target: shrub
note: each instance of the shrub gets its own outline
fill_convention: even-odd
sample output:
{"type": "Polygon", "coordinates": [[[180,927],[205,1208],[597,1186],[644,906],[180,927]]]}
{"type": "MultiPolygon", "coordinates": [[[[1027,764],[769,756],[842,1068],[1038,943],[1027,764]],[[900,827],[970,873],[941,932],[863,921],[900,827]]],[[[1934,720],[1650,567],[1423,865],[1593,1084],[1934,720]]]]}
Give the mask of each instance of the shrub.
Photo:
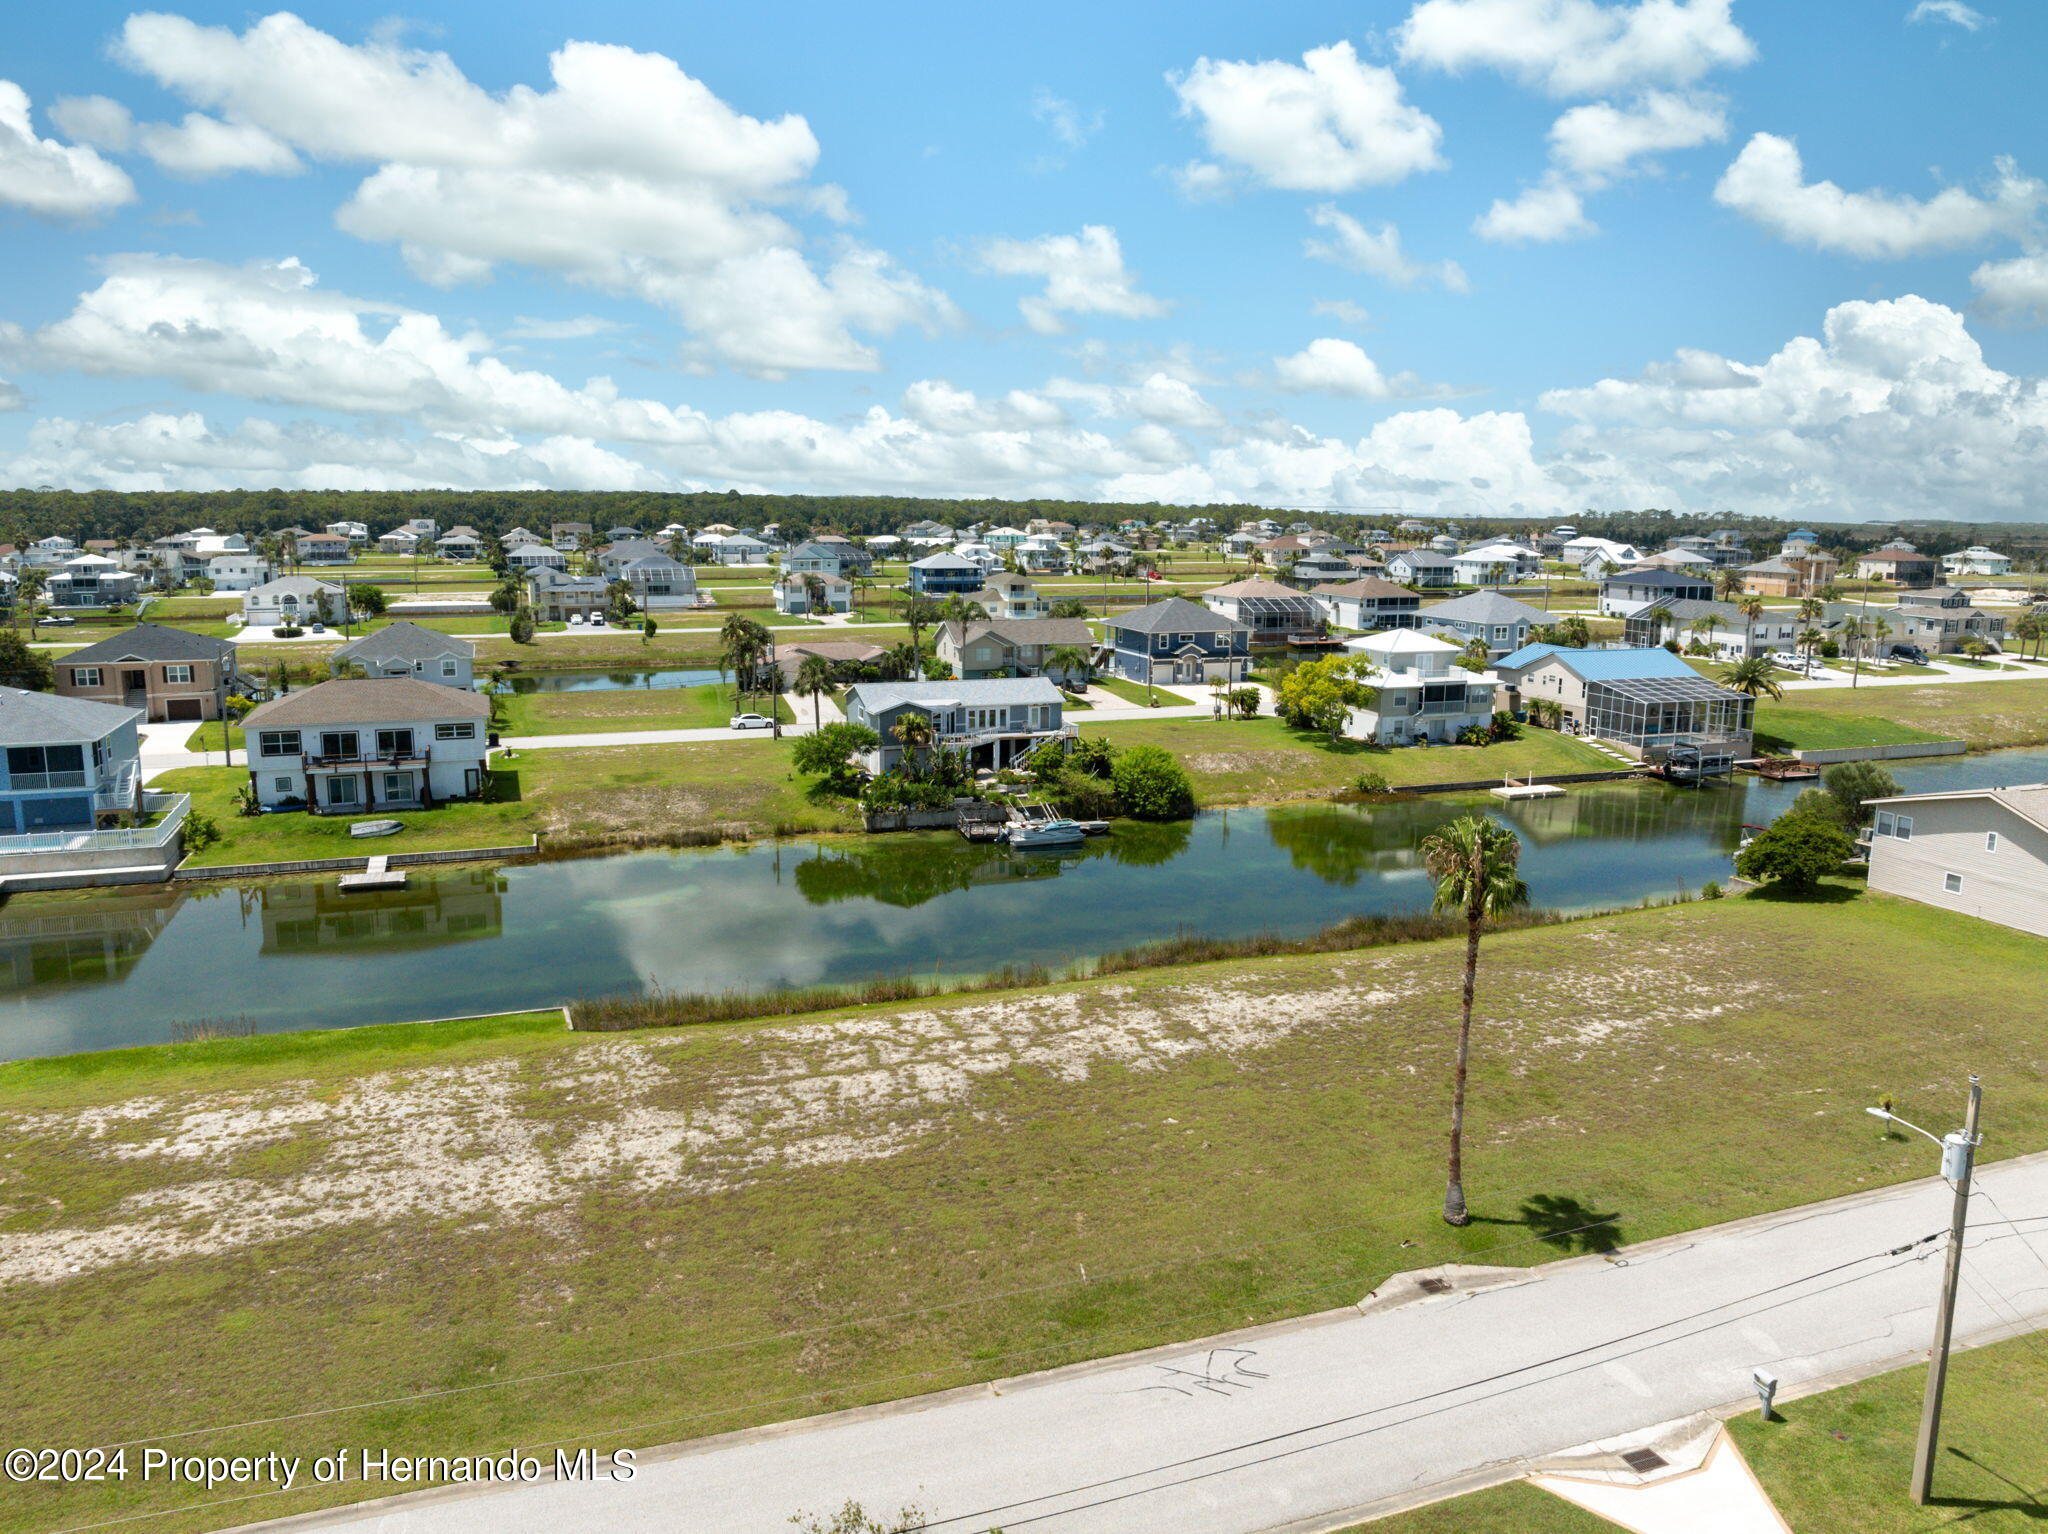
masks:
{"type": "Polygon", "coordinates": [[[1123,752],[1113,764],[1111,779],[1117,798],[1125,813],[1138,819],[1153,820],[1183,819],[1193,814],[1195,806],[1192,784],[1185,770],[1170,753],[1157,746],[1140,745],[1123,752]]]}
{"type": "Polygon", "coordinates": [[[947,784],[910,779],[893,772],[873,779],[862,791],[860,801],[863,808],[870,811],[941,809],[949,807],[954,799],[954,789],[947,784]]]}
{"type": "Polygon", "coordinates": [[[509,636],[514,643],[521,644],[533,643],[535,632],[535,623],[530,611],[523,608],[513,614],[509,628],[509,636]]]}
{"type": "Polygon", "coordinates": [[[1391,785],[1383,774],[1373,770],[1367,770],[1359,773],[1353,781],[1353,790],[1362,795],[1377,795],[1391,792],[1391,785]]]}
{"type": "Polygon", "coordinates": [[[842,722],[828,725],[809,734],[798,737],[792,750],[792,762],[798,772],[822,778],[824,788],[834,792],[849,793],[857,781],[859,770],[851,760],[854,756],[874,749],[880,743],[876,732],[863,725],[842,722]]]}
{"type": "Polygon", "coordinates": [[[1111,776],[1119,751],[1112,741],[1099,736],[1077,738],[1065,761],[1072,770],[1094,777],[1106,779],[1111,776]]]}
{"type": "Polygon", "coordinates": [[[1799,812],[1795,805],[1737,854],[1736,870],[1743,878],[1773,881],[1791,893],[1809,893],[1824,876],[1834,873],[1853,851],[1853,842],[1847,831],[1815,814],[1799,812]]]}
{"type": "Polygon", "coordinates": [[[1724,898],[1724,891],[1721,885],[1715,881],[1709,881],[1701,887],[1700,896],[1701,900],[1718,900],[1724,898]]]}
{"type": "Polygon", "coordinates": [[[221,832],[217,823],[210,815],[194,810],[188,812],[183,828],[184,844],[187,852],[197,852],[213,845],[221,839],[221,832]]]}
{"type": "Polygon", "coordinates": [[[1822,781],[1826,792],[1838,802],[1848,823],[1857,827],[1869,824],[1875,813],[1866,801],[1897,796],[1903,791],[1898,781],[1886,768],[1872,762],[1848,762],[1829,767],[1823,773],[1822,781]]]}
{"type": "Polygon", "coordinates": [[[373,584],[349,587],[349,598],[353,606],[360,612],[369,616],[382,616],[388,608],[388,597],[382,589],[373,584]]]}
{"type": "Polygon", "coordinates": [[[1489,739],[1494,742],[1511,741],[1520,738],[1520,727],[1511,712],[1501,710],[1494,713],[1488,730],[1489,739]]]}

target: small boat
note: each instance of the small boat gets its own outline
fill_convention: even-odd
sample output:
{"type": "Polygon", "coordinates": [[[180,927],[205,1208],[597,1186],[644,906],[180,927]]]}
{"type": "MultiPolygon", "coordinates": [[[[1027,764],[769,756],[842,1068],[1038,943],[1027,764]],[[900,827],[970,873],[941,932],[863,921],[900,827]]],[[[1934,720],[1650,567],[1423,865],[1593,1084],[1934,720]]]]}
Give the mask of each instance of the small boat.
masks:
{"type": "Polygon", "coordinates": [[[392,835],[403,829],[402,822],[394,819],[374,819],[352,822],[349,828],[349,835],[353,838],[371,838],[392,835]]]}
{"type": "Polygon", "coordinates": [[[1075,846],[1083,842],[1087,833],[1081,823],[1056,814],[1048,805],[1021,805],[1013,811],[1013,817],[1004,828],[1003,839],[1011,848],[1042,848],[1075,846]]]}

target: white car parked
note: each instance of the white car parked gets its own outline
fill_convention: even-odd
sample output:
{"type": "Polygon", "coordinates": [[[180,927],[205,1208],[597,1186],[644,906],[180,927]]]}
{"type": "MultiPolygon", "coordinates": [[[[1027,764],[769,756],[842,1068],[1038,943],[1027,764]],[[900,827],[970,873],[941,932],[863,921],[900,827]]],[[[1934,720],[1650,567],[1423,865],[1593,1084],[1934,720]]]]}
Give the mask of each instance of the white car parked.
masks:
{"type": "Polygon", "coordinates": [[[735,730],[758,729],[773,729],[774,721],[768,717],[755,713],[743,713],[732,717],[729,722],[729,727],[735,730]]]}

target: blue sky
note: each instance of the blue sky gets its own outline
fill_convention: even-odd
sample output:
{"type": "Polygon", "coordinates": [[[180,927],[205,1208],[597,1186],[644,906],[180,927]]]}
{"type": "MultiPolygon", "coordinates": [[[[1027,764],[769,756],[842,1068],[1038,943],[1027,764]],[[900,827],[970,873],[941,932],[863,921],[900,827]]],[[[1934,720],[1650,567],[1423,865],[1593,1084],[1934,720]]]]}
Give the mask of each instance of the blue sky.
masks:
{"type": "Polygon", "coordinates": [[[2035,518],[2048,426],[2040,389],[2048,284],[2038,96],[2048,18],[1994,2],[1407,0],[1363,5],[988,8],[446,4],[366,22],[359,6],[12,9],[0,34],[0,483],[115,487],[533,485],[1089,497],[1507,512],[1661,505],[1818,518],[2035,518]]]}

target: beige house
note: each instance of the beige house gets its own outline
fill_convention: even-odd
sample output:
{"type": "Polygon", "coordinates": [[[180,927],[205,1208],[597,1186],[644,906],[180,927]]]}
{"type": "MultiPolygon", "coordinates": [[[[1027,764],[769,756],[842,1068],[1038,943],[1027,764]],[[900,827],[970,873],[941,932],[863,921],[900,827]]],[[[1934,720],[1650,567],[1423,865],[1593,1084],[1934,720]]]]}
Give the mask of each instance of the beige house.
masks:
{"type": "Polygon", "coordinates": [[[1907,795],[1872,801],[1876,814],[1870,846],[1869,888],[2048,937],[2048,784],[1907,795]]]}
{"type": "Polygon", "coordinates": [[[209,720],[220,717],[222,696],[231,689],[235,650],[231,642],[144,622],[110,638],[62,656],[54,665],[55,691],[62,696],[81,698],[142,710],[148,722],[209,720]]]}

